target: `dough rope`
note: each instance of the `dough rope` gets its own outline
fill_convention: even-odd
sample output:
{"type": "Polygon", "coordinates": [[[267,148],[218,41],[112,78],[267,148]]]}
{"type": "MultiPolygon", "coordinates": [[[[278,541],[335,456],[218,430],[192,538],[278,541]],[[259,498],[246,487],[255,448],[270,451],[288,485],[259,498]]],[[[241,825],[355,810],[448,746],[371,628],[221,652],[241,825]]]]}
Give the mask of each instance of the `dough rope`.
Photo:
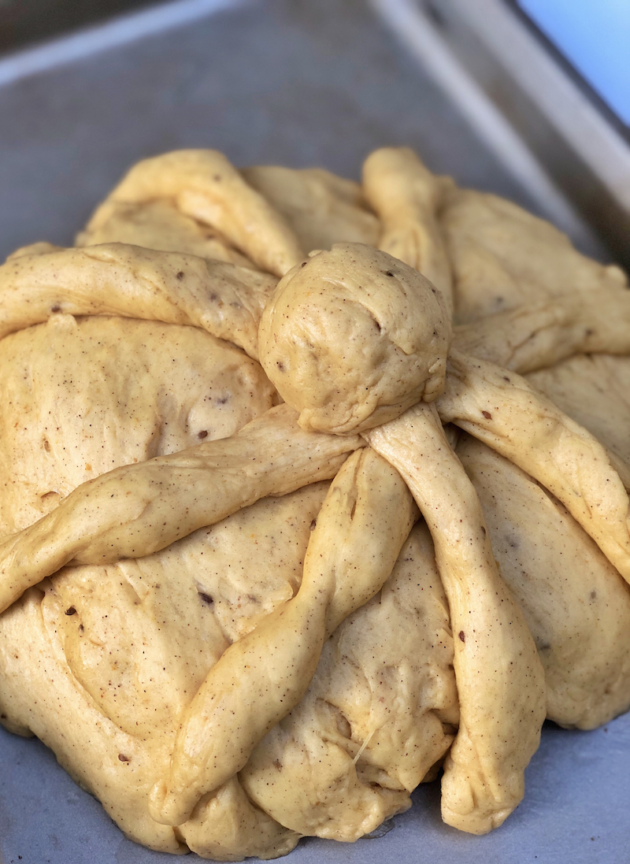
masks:
{"type": "Polygon", "coordinates": [[[49,320],[51,314],[92,315],[115,315],[200,327],[213,335],[233,342],[257,360],[257,332],[261,313],[276,284],[272,277],[230,264],[176,253],[154,251],[117,243],[81,249],[53,249],[49,251],[23,249],[19,257],[12,256],[0,269],[0,288],[3,298],[0,314],[0,338],[20,329],[49,320]]]}
{"type": "Polygon", "coordinates": [[[446,439],[434,405],[418,405],[396,420],[364,434],[370,444],[402,473],[433,536],[437,564],[449,603],[455,650],[454,660],[460,707],[459,731],[446,760],[442,788],[442,817],[448,824],[479,835],[499,826],[518,804],[524,793],[524,771],[538,745],[546,708],[544,674],[526,621],[498,571],[480,503],[474,488],[446,439]]]}
{"type": "Polygon", "coordinates": [[[576,520],[593,539],[623,577],[630,583],[630,502],[622,481],[612,465],[604,447],[585,429],[572,420],[519,376],[488,363],[451,352],[447,389],[438,406],[443,422],[454,422],[508,458],[539,482],[563,503],[576,520]]]}
{"type": "Polygon", "coordinates": [[[107,221],[118,203],[145,202],[157,199],[173,200],[182,213],[215,228],[262,269],[280,277],[302,259],[304,253],[286,221],[266,199],[247,184],[223,154],[210,150],[181,150],[144,160],[133,167],[94,214],[87,227],[88,232],[96,230],[107,221]]]}
{"type": "Polygon", "coordinates": [[[334,477],[347,455],[362,444],[357,436],[342,439],[305,432],[296,427],[294,410],[283,404],[254,420],[233,437],[203,444],[175,454],[120,468],[81,485],[54,510],[34,524],[0,543],[0,608],[5,609],[29,587],[69,564],[107,564],[123,558],[134,558],[148,555],[167,546],[201,527],[211,525],[269,495],[284,495],[308,483],[334,477]]]}
{"type": "Polygon", "coordinates": [[[561,297],[499,313],[454,329],[454,347],[463,354],[469,354],[523,374],[550,367],[567,358],[577,354],[603,353],[625,355],[630,354],[630,292],[622,287],[617,290],[603,289],[591,295],[572,297],[561,297]]]}

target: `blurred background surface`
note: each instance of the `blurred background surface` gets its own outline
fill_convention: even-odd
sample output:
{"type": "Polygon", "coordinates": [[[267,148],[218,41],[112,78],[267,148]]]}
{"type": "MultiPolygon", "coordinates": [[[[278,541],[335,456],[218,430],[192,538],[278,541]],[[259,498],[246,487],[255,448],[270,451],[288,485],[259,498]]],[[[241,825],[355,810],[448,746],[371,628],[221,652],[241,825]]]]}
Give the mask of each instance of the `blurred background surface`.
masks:
{"type": "MultiPolygon", "coordinates": [[[[298,166],[316,164],[357,177],[362,159],[374,146],[402,143],[414,146],[433,170],[454,175],[458,182],[503,194],[556,222],[589,254],[630,265],[627,236],[630,225],[630,155],[624,123],[601,94],[602,82],[589,82],[574,66],[585,54],[583,37],[570,34],[564,42],[567,0],[379,0],[179,0],[150,4],[145,0],[0,0],[0,254],[39,238],[67,244],[97,202],[133,161],[164,150],[195,145],[223,149],[235,163],[276,162],[298,166]]],[[[591,28],[598,46],[613,26],[603,7],[618,4],[616,30],[630,20],[630,5],[623,0],[570,0],[573,32],[583,17],[600,10],[591,28]]],[[[609,64],[608,81],[624,76],[623,55],[609,64]]],[[[630,69],[627,84],[615,93],[630,94],[630,69]]]]}
{"type": "MultiPolygon", "coordinates": [[[[561,225],[582,249],[602,259],[630,263],[627,244],[630,172],[623,122],[575,69],[572,51],[557,46],[551,24],[525,17],[526,3],[497,0],[183,0],[151,4],[139,0],[0,0],[0,255],[42,239],[68,246],[97,204],[133,163],[149,155],[184,147],[211,147],[224,151],[235,164],[275,163],[296,167],[318,165],[358,179],[362,160],[373,149],[387,144],[413,146],[433,171],[454,175],[458,183],[501,194],[561,225]]],[[[417,861],[419,852],[434,864],[543,861],[547,864],[615,864],[626,859],[629,836],[624,807],[630,763],[630,717],[624,716],[605,729],[586,734],[549,728],[528,772],[528,793],[522,806],[502,830],[480,839],[458,834],[440,823],[438,787],[422,786],[415,795],[419,806],[400,817],[387,837],[350,846],[308,840],[291,855],[291,863],[417,861]]],[[[0,732],[0,860],[60,864],[156,864],[174,859],[141,849],[123,838],[97,803],[73,784],[42,745],[0,732]]],[[[570,0],[574,20],[587,0],[570,0]]],[[[545,0],[545,9],[562,0],[545,0]]]]}
{"type": "Polygon", "coordinates": [[[85,25],[104,20],[118,14],[155,3],[155,0],[0,0],[0,52],[13,51],[26,45],[66,33],[75,31],[85,25]]]}

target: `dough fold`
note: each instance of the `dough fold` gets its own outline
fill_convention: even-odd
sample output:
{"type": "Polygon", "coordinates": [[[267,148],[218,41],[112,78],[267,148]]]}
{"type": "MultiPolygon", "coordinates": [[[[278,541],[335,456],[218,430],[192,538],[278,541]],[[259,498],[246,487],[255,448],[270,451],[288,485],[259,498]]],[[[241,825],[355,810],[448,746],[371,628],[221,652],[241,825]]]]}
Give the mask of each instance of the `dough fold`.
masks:
{"type": "Polygon", "coordinates": [[[463,435],[456,451],[474,485],[481,501],[493,548],[502,575],[522,609],[539,652],[547,683],[547,717],[563,726],[591,729],[606,723],[630,707],[630,645],[626,636],[630,629],[630,589],[591,539],[561,504],[516,466],[476,439],[463,435]]]}
{"type": "Polygon", "coordinates": [[[533,215],[512,202],[491,194],[452,188],[440,213],[440,224],[444,233],[453,274],[455,301],[454,324],[464,324],[525,305],[542,303],[565,296],[579,303],[581,297],[628,287],[627,277],[619,267],[613,265],[605,266],[579,253],[572,245],[568,237],[548,222],[533,215]]]}
{"type": "Polygon", "coordinates": [[[515,308],[454,329],[453,347],[464,354],[470,354],[522,374],[549,367],[578,353],[630,354],[630,290],[602,289],[591,294],[563,297],[515,308]]]}
{"type": "Polygon", "coordinates": [[[121,201],[111,202],[103,218],[77,235],[74,245],[81,247],[115,243],[122,243],[160,251],[189,254],[208,259],[222,261],[251,269],[259,269],[247,257],[239,252],[219,233],[180,212],[169,198],[137,202],[121,201]]]}
{"type": "Polygon", "coordinates": [[[316,168],[297,170],[276,166],[256,166],[240,171],[245,180],[262,195],[283,215],[306,252],[329,249],[337,242],[354,242],[376,246],[380,229],[379,219],[366,208],[361,185],[335,175],[325,170],[316,168]]]}

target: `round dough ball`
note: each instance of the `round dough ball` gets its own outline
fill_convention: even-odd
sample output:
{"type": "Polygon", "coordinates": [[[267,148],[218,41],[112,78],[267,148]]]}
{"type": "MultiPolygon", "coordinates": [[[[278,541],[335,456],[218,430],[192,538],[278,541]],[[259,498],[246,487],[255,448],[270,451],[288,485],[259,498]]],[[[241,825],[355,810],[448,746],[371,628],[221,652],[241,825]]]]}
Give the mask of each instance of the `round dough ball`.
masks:
{"type": "Polygon", "coordinates": [[[331,251],[313,253],[308,260],[290,270],[280,282],[262,317],[259,330],[259,349],[262,366],[284,400],[300,412],[299,423],[302,428],[344,435],[366,430],[395,418],[419,401],[432,401],[442,393],[451,331],[450,318],[442,294],[417,271],[385,253],[363,244],[335,243],[331,251]]]}

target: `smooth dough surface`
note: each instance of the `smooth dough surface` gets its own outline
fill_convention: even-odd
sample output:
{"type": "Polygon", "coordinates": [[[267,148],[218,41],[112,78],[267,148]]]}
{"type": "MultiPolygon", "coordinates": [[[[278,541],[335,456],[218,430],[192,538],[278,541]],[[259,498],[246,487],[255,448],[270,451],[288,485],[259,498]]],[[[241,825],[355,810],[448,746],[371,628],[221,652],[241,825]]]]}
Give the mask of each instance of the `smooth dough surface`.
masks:
{"type": "Polygon", "coordinates": [[[370,154],[363,166],[363,181],[366,197],[381,219],[383,229],[379,241],[379,248],[418,270],[443,294],[450,313],[453,308],[453,292],[451,267],[446,248],[442,229],[437,218],[447,192],[453,185],[449,178],[434,176],[410,148],[383,148],[370,154]]]}
{"type": "Polygon", "coordinates": [[[372,427],[398,416],[420,399],[430,401],[442,393],[446,358],[451,335],[449,315],[442,294],[417,271],[386,254],[365,245],[339,243],[330,251],[317,253],[287,274],[280,282],[262,316],[259,331],[259,350],[263,367],[285,401],[300,412],[301,427],[344,435],[372,427]]]}
{"type": "Polygon", "coordinates": [[[380,229],[379,220],[365,205],[360,185],[342,178],[322,169],[309,169],[295,170],[274,166],[257,166],[241,170],[246,181],[270,202],[284,217],[298,238],[305,253],[317,249],[330,249],[336,242],[356,242],[376,246],[380,229]]]}
{"type": "Polygon", "coordinates": [[[630,582],[630,501],[624,485],[605,448],[592,434],[561,411],[554,403],[538,392],[522,377],[492,364],[452,352],[450,356],[446,390],[438,406],[442,421],[455,423],[508,458],[540,483],[560,500],[626,580],[630,582]]]}
{"type": "Polygon", "coordinates": [[[69,564],[104,564],[151,554],[205,526],[211,525],[266,496],[287,494],[309,483],[333,478],[349,454],[363,445],[358,436],[341,438],[304,432],[297,426],[295,411],[281,404],[254,419],[230,438],[201,443],[180,452],[117,468],[77,487],[53,510],[32,525],[0,541],[0,608],[5,609],[29,587],[69,564]]]}
{"type": "Polygon", "coordinates": [[[0,341],[0,387],[5,395],[0,420],[0,463],[4,480],[0,485],[0,535],[24,529],[51,510],[78,485],[115,468],[176,452],[204,440],[227,438],[271,407],[274,391],[260,367],[240,351],[197,328],[118,318],[78,318],[58,313],[45,324],[27,328],[0,341]]]}
{"type": "Polygon", "coordinates": [[[86,230],[90,233],[100,229],[109,219],[119,203],[140,203],[163,199],[173,202],[180,212],[215,229],[258,266],[263,270],[281,276],[301,259],[303,252],[297,238],[283,217],[269,202],[247,183],[224,155],[214,150],[179,150],[144,160],[132,167],[92,216],[86,230]]]}
{"type": "Polygon", "coordinates": [[[604,352],[622,356],[630,353],[630,292],[624,288],[608,286],[591,292],[557,297],[535,303],[528,303],[454,328],[453,347],[465,354],[470,354],[523,374],[547,368],[576,354],[604,352]]]}
{"type": "Polygon", "coordinates": [[[602,265],[580,254],[564,234],[548,222],[529,213],[513,203],[497,196],[472,190],[453,189],[443,208],[440,218],[453,271],[455,299],[455,323],[461,324],[523,305],[546,300],[557,296],[572,295],[627,286],[627,277],[618,267],[602,265]]]}
{"type": "Polygon", "coordinates": [[[524,771],[539,744],[540,731],[545,714],[544,674],[529,629],[507,585],[499,574],[477,494],[446,439],[435,406],[419,404],[393,422],[364,434],[370,444],[399,470],[409,486],[432,533],[437,564],[449,604],[454,641],[454,663],[460,707],[460,721],[457,736],[447,756],[442,784],[442,819],[452,826],[481,835],[499,826],[522,800],[524,789],[524,771]]]}
{"type": "Polygon", "coordinates": [[[97,316],[109,315],[197,326],[218,337],[234,342],[253,357],[257,358],[257,333],[260,315],[275,285],[275,280],[268,275],[221,261],[210,261],[196,256],[145,249],[136,246],[114,243],[80,249],[70,249],[27,247],[0,266],[0,337],[46,320],[57,314],[97,316]]]}
{"type": "Polygon", "coordinates": [[[182,719],[168,775],[153,791],[151,812],[156,820],[172,824],[184,823],[203,794],[211,793],[244,767],[256,743],[301,700],[313,676],[326,638],[332,634],[343,620],[377,593],[392,571],[396,558],[418,512],[413,499],[397,471],[369,448],[352,454],[332,481],[308,544],[301,584],[297,594],[260,622],[255,630],[228,648],[207,676],[182,719]]]}
{"type": "Polygon", "coordinates": [[[70,567],[30,591],[0,619],[0,705],[6,726],[23,734],[34,733],[54,749],[65,768],[102,801],[108,812],[131,838],[161,851],[185,851],[181,838],[197,853],[223,860],[238,860],[247,855],[266,857],[287,853],[299,839],[251,804],[236,780],[199,806],[177,835],[149,817],[148,798],[151,787],[165,773],[181,717],[204,678],[232,641],[255,627],[261,616],[267,615],[299,588],[304,551],[329,484],[320,482],[278,499],[264,499],[207,530],[203,529],[155,555],[106,567],[70,567]],[[239,551],[225,568],[225,557],[229,550],[239,551]]]}
{"type": "Polygon", "coordinates": [[[530,383],[554,402],[565,413],[588,430],[617,457],[630,467],[630,357],[601,354],[575,356],[550,368],[526,376],[530,383]]]}
{"type": "Polygon", "coordinates": [[[255,265],[215,231],[180,212],[172,202],[166,199],[137,202],[118,201],[113,202],[103,220],[79,233],[75,245],[81,247],[118,242],[161,251],[186,253],[205,258],[219,260],[254,269],[255,265]]]}
{"type": "Polygon", "coordinates": [[[522,609],[539,652],[547,683],[547,717],[564,726],[591,729],[607,722],[630,707],[630,646],[627,635],[630,630],[630,589],[590,538],[562,505],[519,468],[474,438],[462,436],[457,452],[479,495],[496,557],[502,574],[522,609]]]}

